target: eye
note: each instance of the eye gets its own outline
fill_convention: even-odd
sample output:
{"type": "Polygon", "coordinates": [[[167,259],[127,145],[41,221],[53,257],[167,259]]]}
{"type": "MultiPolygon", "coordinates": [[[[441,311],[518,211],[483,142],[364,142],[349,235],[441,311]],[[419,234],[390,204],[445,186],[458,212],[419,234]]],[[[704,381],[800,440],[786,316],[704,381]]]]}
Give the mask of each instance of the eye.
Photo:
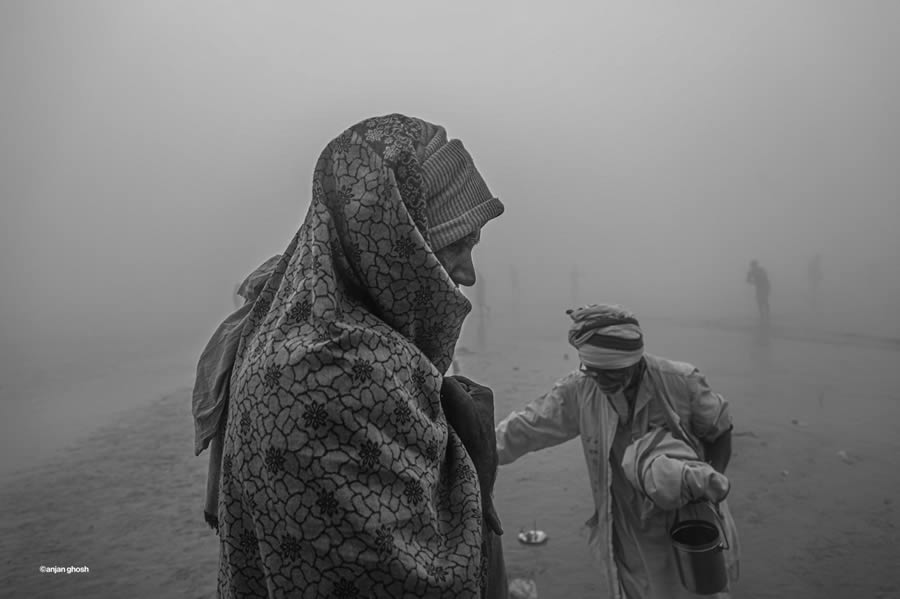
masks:
{"type": "Polygon", "coordinates": [[[453,243],[446,247],[453,253],[460,253],[474,248],[478,241],[477,237],[473,235],[468,235],[453,243]]]}
{"type": "Polygon", "coordinates": [[[477,244],[479,240],[478,235],[474,233],[465,237],[459,241],[461,249],[470,249],[474,248],[477,244]]]}

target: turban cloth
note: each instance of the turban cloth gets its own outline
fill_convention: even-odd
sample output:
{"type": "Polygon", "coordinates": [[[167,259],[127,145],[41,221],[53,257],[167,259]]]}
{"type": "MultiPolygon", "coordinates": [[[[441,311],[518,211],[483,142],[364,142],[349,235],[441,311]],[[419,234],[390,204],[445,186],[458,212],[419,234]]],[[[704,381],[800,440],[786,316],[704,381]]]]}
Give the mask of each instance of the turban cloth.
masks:
{"type": "Polygon", "coordinates": [[[604,370],[615,370],[629,367],[639,362],[643,355],[643,335],[638,322],[634,315],[620,306],[603,304],[593,304],[566,311],[573,321],[568,334],[569,343],[577,350],[584,366],[604,370]]]}

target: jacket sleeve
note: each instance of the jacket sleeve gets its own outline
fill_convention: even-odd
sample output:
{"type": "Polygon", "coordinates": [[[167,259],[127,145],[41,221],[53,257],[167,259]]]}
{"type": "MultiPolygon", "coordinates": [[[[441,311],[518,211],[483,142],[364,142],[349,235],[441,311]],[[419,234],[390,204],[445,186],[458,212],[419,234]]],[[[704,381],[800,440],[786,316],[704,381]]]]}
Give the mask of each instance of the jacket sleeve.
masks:
{"type": "Polygon", "coordinates": [[[723,396],[712,391],[706,379],[699,370],[695,369],[687,378],[687,387],[690,395],[691,415],[691,429],[695,436],[704,442],[709,443],[715,441],[718,437],[732,429],[732,421],[728,403],[723,396]]]}
{"type": "Polygon", "coordinates": [[[500,466],[511,463],[524,454],[560,444],[579,435],[579,410],[574,377],[570,375],[558,381],[548,393],[532,401],[523,410],[513,412],[496,426],[497,448],[500,466]]]}
{"type": "Polygon", "coordinates": [[[705,499],[708,495],[712,477],[716,474],[710,465],[702,461],[694,450],[685,442],[675,437],[665,429],[654,429],[628,446],[624,454],[622,465],[624,473],[628,481],[657,507],[667,511],[680,508],[692,501],[705,499]]]}

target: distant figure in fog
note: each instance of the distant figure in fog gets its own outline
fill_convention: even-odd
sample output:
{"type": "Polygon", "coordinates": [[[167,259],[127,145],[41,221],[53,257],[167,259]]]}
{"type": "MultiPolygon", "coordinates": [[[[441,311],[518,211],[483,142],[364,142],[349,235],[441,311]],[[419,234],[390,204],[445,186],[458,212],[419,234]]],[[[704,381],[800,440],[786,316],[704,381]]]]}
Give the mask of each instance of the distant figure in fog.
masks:
{"type": "Polygon", "coordinates": [[[756,300],[759,312],[761,324],[765,325],[769,323],[770,314],[769,297],[771,288],[768,276],[764,268],[760,266],[756,260],[752,260],[746,278],[746,283],[754,285],[756,292],[756,300]]]}
{"type": "Polygon", "coordinates": [[[600,563],[597,572],[603,588],[599,596],[633,599],[686,599],[694,597],[681,583],[668,531],[679,509],[694,501],[708,501],[720,507],[729,548],[726,553],[730,581],[737,580],[739,552],[733,519],[724,501],[730,486],[724,473],[730,459],[732,422],[727,401],[709,387],[706,379],[695,366],[644,353],[643,334],[635,315],[614,305],[590,305],[568,312],[573,321],[568,336],[581,361],[581,367],[558,380],[548,393],[509,415],[497,426],[496,435],[500,466],[512,463],[524,455],[581,437],[596,512],[589,522],[591,547],[600,563]]]}
{"type": "Polygon", "coordinates": [[[821,261],[821,255],[817,253],[810,261],[808,265],[808,275],[810,304],[811,308],[816,309],[819,307],[819,302],[820,286],[823,279],[823,275],[821,261]]]}

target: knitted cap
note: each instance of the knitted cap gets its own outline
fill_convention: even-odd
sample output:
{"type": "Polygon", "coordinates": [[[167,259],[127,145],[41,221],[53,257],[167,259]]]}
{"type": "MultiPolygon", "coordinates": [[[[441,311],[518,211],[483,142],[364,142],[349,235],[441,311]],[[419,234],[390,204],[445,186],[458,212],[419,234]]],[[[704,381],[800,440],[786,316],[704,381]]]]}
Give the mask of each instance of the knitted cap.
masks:
{"type": "Polygon", "coordinates": [[[479,230],[490,220],[502,214],[504,209],[500,200],[493,196],[476,168],[470,155],[458,139],[448,141],[444,127],[437,127],[435,134],[426,146],[422,157],[426,194],[426,212],[428,219],[430,244],[433,251],[437,251],[479,230]]]}

